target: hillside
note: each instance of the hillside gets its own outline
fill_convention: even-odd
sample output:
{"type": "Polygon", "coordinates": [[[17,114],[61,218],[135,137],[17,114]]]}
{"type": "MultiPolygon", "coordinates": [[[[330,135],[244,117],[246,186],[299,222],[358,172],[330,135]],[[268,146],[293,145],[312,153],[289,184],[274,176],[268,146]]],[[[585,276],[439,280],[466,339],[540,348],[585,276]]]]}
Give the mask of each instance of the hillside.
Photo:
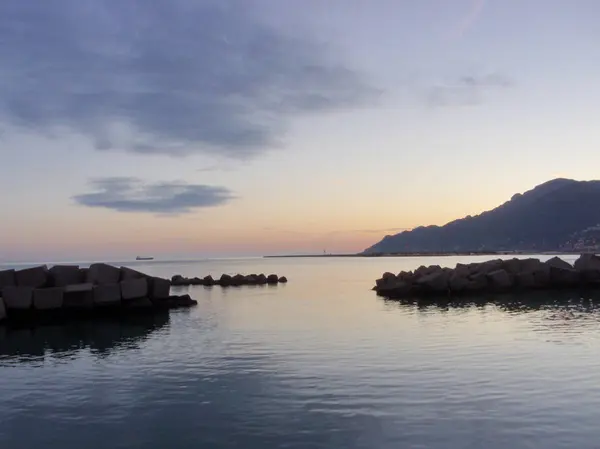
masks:
{"type": "Polygon", "coordinates": [[[600,224],[600,181],[578,181],[567,179],[556,179],[542,184],[522,194],[516,194],[508,201],[492,210],[453,221],[443,226],[432,226],[420,227],[394,235],[388,235],[379,242],[364,251],[363,254],[397,253],[408,252],[452,252],[529,250],[542,251],[564,250],[575,235],[585,229],[594,227],[600,224]]]}

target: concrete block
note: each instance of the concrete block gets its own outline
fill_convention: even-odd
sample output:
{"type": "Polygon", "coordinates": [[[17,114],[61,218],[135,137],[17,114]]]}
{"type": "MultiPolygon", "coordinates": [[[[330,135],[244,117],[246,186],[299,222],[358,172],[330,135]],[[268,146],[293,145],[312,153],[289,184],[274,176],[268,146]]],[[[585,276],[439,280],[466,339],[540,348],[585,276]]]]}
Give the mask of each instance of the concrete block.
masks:
{"type": "Polygon", "coordinates": [[[32,308],[33,294],[33,287],[10,286],[3,289],[3,297],[5,306],[9,310],[13,309],[16,310],[26,310],[32,308]]]}
{"type": "Polygon", "coordinates": [[[94,287],[93,292],[93,299],[95,305],[117,305],[121,303],[121,289],[120,284],[110,284],[98,285],[94,287]]]}
{"type": "Polygon", "coordinates": [[[148,296],[148,281],[144,278],[139,279],[133,279],[121,282],[121,295],[123,300],[131,300],[139,298],[143,298],[148,296]]]}
{"type": "Polygon", "coordinates": [[[171,284],[169,280],[155,277],[149,279],[149,295],[151,299],[165,299],[169,297],[171,284]]]}
{"type": "MultiPolygon", "coordinates": [[[[7,314],[6,313],[6,308],[4,302],[4,301],[1,297],[0,299],[0,322],[1,322],[6,319],[7,314]]],[[[1,336],[0,339],[1,341],[1,336]]]]}
{"type": "Polygon", "coordinates": [[[54,288],[35,289],[33,293],[33,303],[34,309],[39,310],[51,310],[58,309],[62,308],[63,304],[64,294],[64,289],[60,287],[56,287],[54,288]]]}
{"type": "Polygon", "coordinates": [[[89,283],[80,283],[82,284],[69,285],[64,288],[63,308],[88,308],[92,307],[94,303],[93,298],[93,284],[89,283]]]}
{"type": "Polygon", "coordinates": [[[16,271],[15,275],[16,277],[16,285],[19,286],[26,287],[41,288],[45,286],[48,282],[49,272],[47,267],[48,266],[44,265],[16,271]]]}
{"type": "Polygon", "coordinates": [[[114,284],[119,282],[121,274],[119,268],[107,264],[101,263],[97,263],[91,265],[88,270],[87,275],[86,282],[96,284],[94,285],[110,284],[114,284]]]}
{"type": "Polygon", "coordinates": [[[78,284],[84,281],[80,268],[76,265],[54,265],[49,270],[50,276],[52,280],[52,284],[56,287],[62,287],[73,284],[78,284]]]}
{"type": "Polygon", "coordinates": [[[0,294],[3,287],[14,286],[16,285],[16,278],[15,271],[16,270],[12,269],[10,270],[6,270],[0,271],[0,294]]]}
{"type": "Polygon", "coordinates": [[[126,267],[120,267],[120,279],[121,281],[133,279],[145,278],[149,277],[147,275],[143,273],[133,269],[126,267]]]}

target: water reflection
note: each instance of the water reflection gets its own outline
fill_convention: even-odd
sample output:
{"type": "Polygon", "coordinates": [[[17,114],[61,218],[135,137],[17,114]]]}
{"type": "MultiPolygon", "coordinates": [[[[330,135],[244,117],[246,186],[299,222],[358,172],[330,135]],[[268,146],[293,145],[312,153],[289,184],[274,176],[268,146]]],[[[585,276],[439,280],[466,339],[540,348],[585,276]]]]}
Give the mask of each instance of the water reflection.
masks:
{"type": "Polygon", "coordinates": [[[86,349],[98,357],[105,357],[116,349],[136,349],[153,333],[167,325],[169,321],[169,313],[124,317],[117,319],[112,319],[75,322],[59,325],[49,325],[33,327],[10,327],[0,326],[0,365],[13,364],[27,362],[42,362],[49,358],[56,360],[73,357],[78,351],[86,349]]]}
{"type": "Polygon", "coordinates": [[[558,291],[542,291],[522,293],[481,295],[463,298],[442,297],[395,299],[382,299],[387,309],[414,307],[421,309],[436,309],[440,311],[465,308],[469,309],[476,308],[484,308],[493,304],[499,309],[509,313],[523,313],[533,311],[551,309],[575,309],[589,313],[598,312],[600,307],[600,291],[586,291],[560,290],[558,291]]]}

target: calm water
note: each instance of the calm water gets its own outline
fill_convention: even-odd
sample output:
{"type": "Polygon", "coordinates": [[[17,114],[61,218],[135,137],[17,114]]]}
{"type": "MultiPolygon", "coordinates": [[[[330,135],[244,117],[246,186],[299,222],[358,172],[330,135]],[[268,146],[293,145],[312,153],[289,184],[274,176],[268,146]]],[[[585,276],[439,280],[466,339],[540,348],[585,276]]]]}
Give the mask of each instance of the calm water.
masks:
{"type": "Polygon", "coordinates": [[[299,448],[425,448],[429,449],[488,448],[598,449],[600,442],[600,338],[599,313],[592,302],[574,297],[534,297],[526,306],[513,300],[458,308],[403,304],[378,299],[370,289],[383,270],[398,271],[432,263],[448,265],[477,258],[383,259],[269,259],[165,263],[129,264],[158,275],[218,275],[224,272],[273,272],[290,277],[289,285],[233,289],[182,288],[199,301],[198,307],[151,319],[19,330],[0,329],[0,448],[33,448],[299,448]]]}

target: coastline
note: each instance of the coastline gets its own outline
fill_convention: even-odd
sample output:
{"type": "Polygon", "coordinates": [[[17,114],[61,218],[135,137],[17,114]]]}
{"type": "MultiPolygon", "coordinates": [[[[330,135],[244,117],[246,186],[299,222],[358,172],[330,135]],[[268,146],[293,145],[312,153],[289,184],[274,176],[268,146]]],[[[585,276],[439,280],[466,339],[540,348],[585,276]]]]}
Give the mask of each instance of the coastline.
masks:
{"type": "Polygon", "coordinates": [[[263,258],[324,258],[357,257],[362,258],[385,257],[437,257],[460,256],[492,256],[529,255],[533,254],[540,255],[557,255],[568,254],[579,255],[582,251],[541,251],[537,252],[532,250],[530,251],[497,251],[465,252],[416,252],[394,253],[368,254],[357,253],[355,254],[319,254],[297,255],[292,254],[274,255],[264,255],[263,258]]]}

